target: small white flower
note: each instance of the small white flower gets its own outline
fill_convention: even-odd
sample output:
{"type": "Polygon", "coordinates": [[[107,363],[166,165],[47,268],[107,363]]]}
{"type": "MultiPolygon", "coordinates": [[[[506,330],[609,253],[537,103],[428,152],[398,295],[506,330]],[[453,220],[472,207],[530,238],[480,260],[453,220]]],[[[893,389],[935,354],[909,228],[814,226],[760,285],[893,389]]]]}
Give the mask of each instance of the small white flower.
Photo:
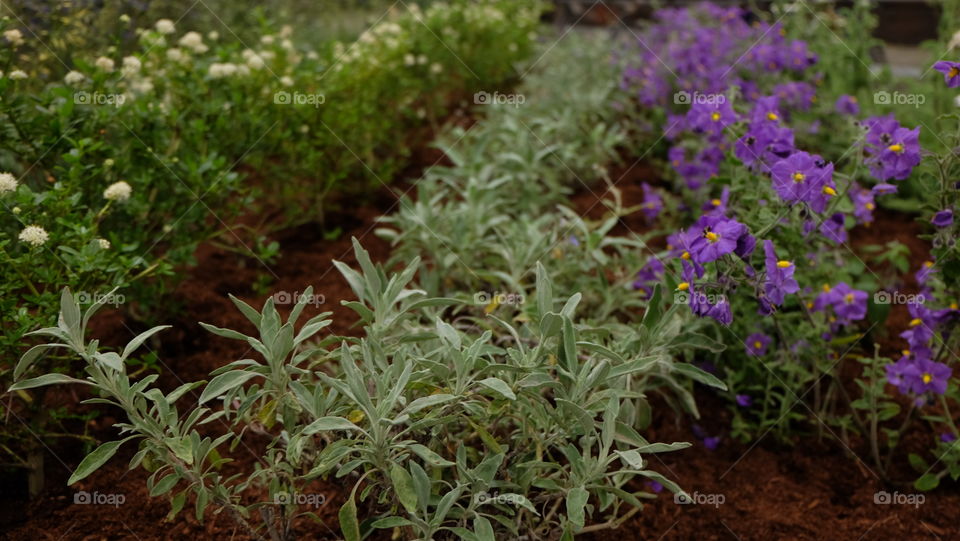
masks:
{"type": "Polygon", "coordinates": [[[284,38],[288,38],[292,36],[293,32],[293,27],[288,24],[282,26],[279,33],[280,37],[284,38]]]}
{"type": "Polygon", "coordinates": [[[254,53],[254,54],[246,58],[246,64],[249,68],[254,69],[260,69],[264,67],[265,63],[262,57],[254,53]]]}
{"type": "Polygon", "coordinates": [[[65,83],[72,86],[80,84],[84,82],[86,78],[80,71],[73,70],[68,72],[64,79],[65,83]]]}
{"type": "Polygon", "coordinates": [[[25,79],[29,76],[23,71],[18,69],[15,69],[10,72],[8,76],[11,80],[20,80],[25,79]]]}
{"type": "Polygon", "coordinates": [[[12,29],[3,32],[4,37],[12,46],[16,47],[24,43],[23,36],[20,30],[16,29],[12,29]]]}
{"type": "Polygon", "coordinates": [[[111,72],[114,70],[115,64],[113,60],[104,56],[100,56],[95,62],[95,66],[99,69],[106,72],[111,72]]]}
{"type": "Polygon", "coordinates": [[[35,225],[31,225],[24,228],[20,233],[18,237],[20,241],[36,246],[40,246],[47,242],[49,235],[42,227],[35,225]]]}
{"type": "Polygon", "coordinates": [[[131,186],[126,181],[119,181],[111,185],[103,191],[103,196],[104,198],[111,201],[120,201],[118,202],[126,201],[130,196],[132,192],[131,186]]]}
{"type": "Polygon", "coordinates": [[[137,57],[131,56],[126,56],[122,62],[123,66],[122,71],[125,76],[129,76],[135,74],[139,72],[142,66],[141,61],[137,57]]]}
{"type": "Polygon", "coordinates": [[[422,54],[417,57],[417,63],[421,65],[425,65],[426,64],[428,60],[426,56],[427,55],[422,54]]]}
{"type": "Polygon", "coordinates": [[[274,36],[270,35],[265,35],[261,37],[261,43],[265,45],[271,45],[273,44],[275,40],[274,36]]]}
{"type": "Polygon", "coordinates": [[[208,48],[203,42],[202,36],[196,32],[193,31],[185,33],[180,39],[178,43],[182,47],[188,48],[196,53],[201,54],[206,52],[208,48]]]}
{"type": "Polygon", "coordinates": [[[284,76],[280,78],[280,81],[282,85],[288,87],[293,86],[294,82],[294,80],[289,76],[284,76]]]}
{"type": "Polygon", "coordinates": [[[155,23],[155,27],[158,32],[162,34],[171,34],[175,32],[175,26],[174,22],[168,19],[160,19],[155,23]]]}
{"type": "Polygon", "coordinates": [[[211,78],[224,78],[235,74],[238,70],[237,65],[230,63],[212,63],[209,68],[209,74],[211,78]]]}
{"type": "Polygon", "coordinates": [[[443,67],[441,64],[437,63],[433,63],[430,67],[430,71],[435,74],[439,74],[443,71],[443,67]]]}
{"type": "Polygon", "coordinates": [[[129,15],[127,14],[122,14],[119,18],[120,21],[124,23],[129,23],[131,19],[129,15]]]}
{"type": "Polygon", "coordinates": [[[948,45],[948,50],[951,50],[955,48],[960,47],[960,31],[957,31],[952,37],[948,45]]]}
{"type": "Polygon", "coordinates": [[[171,48],[166,51],[166,56],[168,60],[175,62],[181,62],[184,58],[184,54],[182,50],[178,48],[171,48]]]}
{"type": "Polygon", "coordinates": [[[130,88],[137,94],[143,95],[144,94],[148,94],[152,92],[154,88],[151,78],[143,78],[135,81],[131,83],[130,88]]]}
{"type": "Polygon", "coordinates": [[[18,182],[15,176],[7,172],[3,172],[5,173],[0,173],[0,194],[4,194],[10,192],[15,191],[18,185],[18,182]]]}
{"type": "Polygon", "coordinates": [[[106,250],[110,249],[111,245],[111,244],[108,240],[103,238],[96,239],[99,245],[99,246],[102,250],[106,250]]]}
{"type": "Polygon", "coordinates": [[[302,124],[299,128],[300,133],[305,134],[309,133],[309,126],[305,124],[303,126],[302,124]]]}
{"type": "Polygon", "coordinates": [[[16,206],[12,209],[13,214],[17,215],[21,214],[22,210],[20,207],[16,206]]]}
{"type": "Polygon", "coordinates": [[[110,168],[114,165],[115,161],[111,158],[108,158],[104,160],[103,165],[105,168],[110,168]]]}
{"type": "Polygon", "coordinates": [[[407,53],[404,57],[404,63],[407,67],[412,66],[416,64],[416,59],[415,55],[407,53]]]}
{"type": "Polygon", "coordinates": [[[207,35],[208,39],[212,41],[217,41],[220,37],[218,32],[216,31],[210,31],[207,35]]]}

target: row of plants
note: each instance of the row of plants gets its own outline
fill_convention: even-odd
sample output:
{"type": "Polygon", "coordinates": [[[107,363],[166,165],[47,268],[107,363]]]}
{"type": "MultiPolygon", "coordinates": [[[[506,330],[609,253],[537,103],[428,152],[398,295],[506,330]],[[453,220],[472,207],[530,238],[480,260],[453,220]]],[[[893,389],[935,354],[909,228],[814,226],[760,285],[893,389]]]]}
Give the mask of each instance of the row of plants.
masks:
{"type": "MultiPolygon", "coordinates": [[[[14,361],[29,344],[23,333],[55,322],[59,292],[66,285],[84,301],[103,300],[136,319],[149,321],[177,309],[167,293],[203,241],[255,257],[265,267],[276,259],[278,246],[266,234],[301,219],[321,221],[328,191],[356,197],[392,180],[417,142],[405,134],[439,122],[472,93],[511,83],[516,63],[530,54],[541,7],[494,0],[478,3],[461,1],[388,12],[353,42],[299,43],[289,25],[273,32],[266,23],[256,42],[243,42],[227,31],[186,31],[167,18],[147,28],[125,28],[137,38],[127,53],[121,41],[89,56],[72,55],[54,69],[32,69],[23,48],[36,52],[47,47],[20,18],[4,18],[0,51],[0,115],[5,123],[0,138],[0,263],[5,279],[0,289],[4,333],[0,339],[0,381],[11,381],[14,361]],[[253,218],[236,225],[241,213],[253,218]]],[[[42,488],[42,453],[47,434],[59,433],[65,411],[48,412],[42,392],[18,392],[2,404],[6,427],[2,448],[9,462],[30,468],[32,494],[42,488]]],[[[43,351],[42,367],[67,374],[72,367],[69,359],[43,351]]]]}
{"type": "Polygon", "coordinates": [[[960,267],[953,214],[957,208],[957,94],[949,89],[960,87],[960,64],[945,59],[959,54],[949,43],[960,24],[956,2],[945,2],[946,31],[934,47],[939,61],[926,66],[923,81],[904,83],[869,62],[875,21],[866,2],[847,8],[796,9],[785,3],[774,3],[772,23],[741,9],[704,4],[688,8],[659,10],[655,22],[621,53],[622,80],[638,120],[665,141],[661,151],[672,194],[661,194],[685,212],[658,217],[657,230],[667,237],[667,246],[641,273],[638,286],[665,284],[698,317],[715,319],[714,336],[733,347],[704,359],[726,383],[734,417],[730,436],[748,442],[772,433],[789,442],[815,431],[857,451],[876,474],[887,480],[901,436],[920,422],[929,423],[927,455],[910,454],[918,489],[934,489],[943,477],[960,478],[960,455],[954,443],[960,435],[951,412],[960,396],[955,377],[960,267]],[[884,245],[851,246],[851,230],[868,231],[876,212],[895,212],[905,221],[923,221],[921,238],[932,246],[930,261],[912,260],[906,246],[893,241],[884,245]],[[887,336],[887,320],[892,311],[909,311],[908,325],[887,336]]]}
{"type": "Polygon", "coordinates": [[[150,496],[170,498],[174,516],[191,504],[199,521],[211,507],[230,515],[251,538],[289,539],[306,534],[304,517],[317,517],[303,507],[318,479],[337,480],[349,489],[338,514],[341,536],[357,541],[377,529],[392,530],[395,537],[426,539],[572,539],[573,534],[616,527],[642,508],[643,499],[654,497],[636,479],[685,495],[678,486],[657,471],[654,455],[687,447],[683,442],[650,443],[642,434],[652,421],[651,395],[658,394],[679,409],[698,415],[691,391],[694,381],[723,390],[724,383],[688,362],[697,351],[720,351],[724,346],[697,332],[703,325],[653,287],[649,296],[632,288],[633,276],[645,264],[644,242],[610,233],[624,212],[612,197],[610,218],[583,220],[563,202],[581,171],[602,177],[626,135],[609,103],[616,90],[614,67],[604,61],[612,43],[571,36],[547,49],[542,68],[529,73],[516,95],[527,99],[522,107],[495,103],[467,135],[455,129],[443,139],[454,165],[432,169],[419,181],[417,202],[404,200],[379,233],[395,241],[395,257],[384,265],[374,263],[356,239],[353,246],[359,269],[335,263],[358,299],[342,303],[357,313],[362,330],[357,338],[322,334],[331,321],[329,312],[298,323],[313,290],[304,293],[285,321],[269,298],[260,311],[235,298],[235,305],[258,331],[253,335],[203,324],[211,333],[247,343],[259,357],[225,363],[208,380],[165,391],[155,386],[156,376],[133,376],[128,359],[164,326],[144,332],[120,351],[108,351],[87,336],[87,326],[100,304],[84,309],[68,288],[61,295],[59,324],[33,332],[47,341],[36,350],[54,350],[84,359],[84,378],[39,369],[31,352],[20,360],[14,392],[65,383],[89,389],[91,402],[124,411],[118,439],[103,444],[84,459],[68,482],[81,482],[126,445],[137,446],[129,467],[148,469],[150,496]],[[250,448],[266,448],[247,469],[228,474],[227,462],[250,448]]]}

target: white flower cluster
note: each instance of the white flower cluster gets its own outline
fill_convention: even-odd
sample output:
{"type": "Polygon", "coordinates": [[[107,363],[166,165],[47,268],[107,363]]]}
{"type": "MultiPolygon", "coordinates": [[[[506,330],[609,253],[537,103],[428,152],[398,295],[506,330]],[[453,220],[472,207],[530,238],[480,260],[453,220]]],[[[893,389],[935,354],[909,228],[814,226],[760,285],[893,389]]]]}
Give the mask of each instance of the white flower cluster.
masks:
{"type": "Polygon", "coordinates": [[[27,78],[29,76],[23,70],[15,69],[9,72],[8,77],[12,80],[22,80],[27,78]]]}
{"type": "Polygon", "coordinates": [[[197,54],[201,54],[205,53],[210,49],[203,43],[203,38],[198,32],[190,31],[183,35],[177,43],[182,47],[190,50],[197,54]]]}
{"type": "Polygon", "coordinates": [[[20,233],[18,237],[20,241],[21,241],[34,246],[40,246],[46,243],[49,238],[48,234],[42,227],[35,225],[31,225],[24,228],[20,233]]]}
{"type": "Polygon", "coordinates": [[[16,190],[18,186],[18,182],[16,178],[13,174],[6,172],[0,174],[0,195],[7,193],[12,192],[16,190]]]}
{"type": "Polygon", "coordinates": [[[101,57],[97,58],[95,62],[95,66],[100,70],[108,73],[113,71],[115,67],[115,62],[111,59],[102,55],[101,57]]]}
{"type": "Polygon", "coordinates": [[[24,42],[23,36],[20,30],[16,29],[12,29],[3,32],[4,37],[12,46],[16,47],[22,45],[24,42]]]}
{"type": "Polygon", "coordinates": [[[75,70],[71,70],[71,71],[67,73],[64,79],[65,83],[72,86],[82,84],[86,79],[83,73],[75,70]]]}
{"type": "Polygon", "coordinates": [[[174,22],[168,19],[160,19],[155,23],[155,27],[158,32],[162,34],[171,34],[175,32],[175,26],[174,22]]]}
{"type": "Polygon", "coordinates": [[[119,181],[108,186],[103,193],[103,197],[108,200],[122,202],[128,200],[130,197],[132,192],[132,188],[126,181],[119,181]]]}

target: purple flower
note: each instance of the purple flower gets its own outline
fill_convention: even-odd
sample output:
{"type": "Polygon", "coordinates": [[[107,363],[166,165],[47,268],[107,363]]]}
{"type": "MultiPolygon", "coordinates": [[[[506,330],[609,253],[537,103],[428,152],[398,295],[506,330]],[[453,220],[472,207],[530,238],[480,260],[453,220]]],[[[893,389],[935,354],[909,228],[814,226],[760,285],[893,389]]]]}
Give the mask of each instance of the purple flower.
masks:
{"type": "Polygon", "coordinates": [[[945,443],[950,443],[956,440],[957,436],[951,432],[945,432],[940,434],[940,440],[945,443]]]}
{"type": "Polygon", "coordinates": [[[736,116],[730,103],[725,99],[722,100],[718,99],[706,103],[698,102],[693,104],[687,114],[687,125],[696,132],[706,133],[714,136],[721,135],[728,126],[736,122],[736,116]]]}
{"type": "Polygon", "coordinates": [[[724,255],[737,251],[741,253],[747,251],[752,251],[749,241],[743,237],[750,237],[746,226],[734,220],[720,216],[704,215],[693,225],[690,233],[697,235],[690,240],[690,253],[693,259],[699,263],[706,263],[718,259],[724,255]]]}
{"type": "Polygon", "coordinates": [[[722,216],[726,214],[726,206],[728,202],[730,193],[729,186],[725,186],[722,191],[721,197],[712,199],[706,202],[701,206],[701,210],[708,214],[722,216]]]}
{"type": "Polygon", "coordinates": [[[772,339],[768,336],[762,333],[753,333],[747,337],[746,344],[746,348],[748,356],[762,356],[766,354],[767,348],[771,342],[772,339]]]}
{"type": "Polygon", "coordinates": [[[856,97],[849,95],[841,95],[835,103],[835,109],[838,113],[842,114],[855,115],[859,114],[860,110],[859,104],[856,97]]]}
{"type": "Polygon", "coordinates": [[[934,263],[933,261],[925,261],[919,271],[915,275],[917,282],[922,285],[925,285],[929,278],[931,274],[935,272],[934,263]]]}
{"type": "Polygon", "coordinates": [[[848,237],[845,227],[845,218],[843,213],[835,213],[820,224],[819,230],[824,237],[836,244],[842,244],[846,242],[848,237]]]}
{"type": "Polygon", "coordinates": [[[953,88],[960,87],[960,63],[951,61],[940,61],[933,64],[933,69],[943,73],[945,82],[949,88],[953,88]]]}
{"type": "Polygon", "coordinates": [[[642,206],[642,211],[648,222],[655,220],[664,207],[662,198],[658,195],[654,189],[646,183],[642,183],[642,187],[644,192],[644,196],[642,206]]]}
{"type": "Polygon", "coordinates": [[[738,405],[742,407],[750,407],[752,404],[752,400],[750,396],[745,394],[737,394],[735,398],[738,405]]]}
{"type": "Polygon", "coordinates": [[[633,289],[643,291],[648,298],[652,293],[654,284],[658,283],[662,279],[664,272],[664,264],[657,258],[655,257],[648,260],[647,264],[639,271],[633,284],[633,289]]]}
{"type": "Polygon", "coordinates": [[[760,301],[762,314],[767,315],[773,311],[773,306],[778,306],[782,304],[786,294],[792,294],[799,291],[799,285],[793,277],[796,267],[792,262],[785,260],[778,260],[771,240],[764,240],[765,266],[766,274],[760,301]]]}
{"type": "Polygon", "coordinates": [[[872,212],[876,207],[873,194],[870,190],[864,189],[855,183],[851,186],[850,197],[854,205],[854,215],[858,223],[865,224],[870,224],[873,220],[872,212]]]}
{"type": "Polygon", "coordinates": [[[948,381],[952,373],[952,369],[945,364],[922,358],[906,366],[903,372],[903,377],[909,387],[914,394],[922,394],[926,392],[931,392],[942,395],[946,392],[948,381]]]}
{"type": "Polygon", "coordinates": [[[953,213],[951,209],[945,209],[940,211],[935,214],[931,221],[932,224],[938,227],[947,227],[953,223],[953,213]]]}
{"type": "Polygon", "coordinates": [[[866,315],[867,307],[867,292],[853,289],[844,282],[839,282],[835,287],[824,286],[824,290],[814,301],[813,310],[817,311],[832,307],[836,316],[846,322],[863,319],[866,315]]]}
{"type": "Polygon", "coordinates": [[[833,171],[833,163],[825,163],[817,156],[811,155],[805,152],[796,152],[789,157],[778,162],[771,168],[774,189],[785,202],[794,203],[801,201],[807,202],[815,212],[823,212],[830,197],[836,195],[836,190],[832,179],[833,171]]]}
{"type": "Polygon", "coordinates": [[[795,152],[793,131],[789,128],[776,126],[776,122],[765,122],[753,123],[745,134],[734,143],[734,155],[751,169],[766,172],[770,166],[787,157],[795,152]]]}
{"type": "Polygon", "coordinates": [[[708,437],[703,438],[703,443],[705,447],[709,450],[716,450],[719,446],[721,440],[721,436],[714,436],[708,437]]]}
{"type": "Polygon", "coordinates": [[[568,238],[569,245],[570,244],[575,247],[579,247],[580,246],[580,242],[578,238],[574,235],[570,235],[568,238]]]}
{"type": "Polygon", "coordinates": [[[867,144],[866,150],[869,156],[866,162],[872,174],[880,181],[895,180],[903,180],[909,177],[912,171],[921,161],[919,138],[919,127],[912,130],[899,126],[892,114],[886,117],[874,117],[865,122],[869,130],[866,138],[867,144]]]}
{"type": "Polygon", "coordinates": [[[875,185],[870,191],[875,195],[885,195],[897,193],[898,189],[896,186],[888,183],[881,183],[875,185]]]}
{"type": "Polygon", "coordinates": [[[645,484],[652,492],[656,493],[660,493],[664,488],[662,484],[654,480],[647,480],[645,484]]]}

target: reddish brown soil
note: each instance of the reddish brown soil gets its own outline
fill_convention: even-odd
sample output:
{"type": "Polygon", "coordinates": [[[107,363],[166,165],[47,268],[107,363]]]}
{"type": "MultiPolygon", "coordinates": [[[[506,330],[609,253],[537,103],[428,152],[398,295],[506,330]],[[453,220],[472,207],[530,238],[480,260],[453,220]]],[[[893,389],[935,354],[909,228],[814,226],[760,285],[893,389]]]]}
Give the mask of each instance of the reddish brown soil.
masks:
{"type": "MultiPolygon", "coordinates": [[[[754,445],[738,443],[723,435],[729,431],[730,415],[721,399],[703,389],[697,393],[705,417],[698,422],[709,435],[722,435],[720,446],[711,452],[698,443],[693,448],[652,459],[650,467],[676,480],[691,493],[723,496],[722,505],[679,505],[665,492],[615,532],[605,531],[592,534],[586,539],[824,539],[955,538],[960,536],[960,496],[950,484],[928,495],[921,506],[874,504],[874,495],[881,490],[911,494],[909,470],[894,470],[893,478],[903,483],[887,487],[838,443],[806,438],[789,448],[767,438],[754,445]]],[[[335,324],[328,331],[350,335],[355,317],[338,302],[354,296],[331,264],[332,259],[354,264],[349,237],[358,237],[376,260],[386,260],[390,247],[370,233],[374,218],[390,209],[396,198],[386,189],[370,205],[331,215],[328,222],[341,226],[345,234],[327,241],[318,226],[307,225],[279,235],[283,257],[267,269],[256,261],[207,247],[199,252],[199,264],[174,292],[185,302],[185,310],[164,335],[160,357],[166,364],[159,384],[170,389],[181,382],[205,378],[210,370],[249,354],[244,344],[210,335],[198,327],[197,320],[245,331],[253,331],[226,297],[230,292],[258,307],[267,296],[253,291],[252,285],[262,271],[276,273],[270,291],[302,291],[310,284],[326,301],[308,312],[333,311],[335,324]]],[[[188,511],[166,523],[167,501],[147,497],[145,470],[126,471],[129,448],[77,486],[66,488],[65,480],[82,455],[76,445],[62,445],[48,461],[49,487],[40,499],[27,503],[6,488],[0,499],[9,510],[0,524],[0,538],[15,540],[58,539],[248,539],[227,516],[208,512],[202,525],[188,511]],[[125,496],[124,506],[74,505],[74,494],[80,490],[125,496]]],[[[302,521],[295,526],[302,539],[339,539],[336,515],[350,481],[331,480],[313,487],[329,501],[316,511],[324,524],[302,521]]],[[[899,238],[910,246],[914,261],[923,261],[927,247],[915,242],[916,226],[905,216],[881,213],[870,231],[854,230],[853,246],[899,238]]],[[[652,441],[697,441],[691,432],[691,421],[677,418],[668,407],[659,404],[657,422],[645,435],[652,441]]],[[[637,183],[650,178],[652,169],[640,165],[617,170],[626,205],[635,204],[643,194],[637,183]]],[[[249,468],[266,444],[260,436],[249,435],[225,474],[249,468]]],[[[122,318],[111,316],[100,319],[96,330],[111,343],[123,343],[133,332],[122,318]]],[[[603,206],[594,206],[604,189],[596,187],[573,196],[574,207],[593,218],[603,216],[603,206]]],[[[908,434],[895,462],[904,464],[906,451],[921,449],[932,434],[919,432],[908,434]]],[[[114,438],[113,419],[107,414],[94,422],[94,433],[104,439],[114,438]]],[[[626,216],[619,229],[641,234],[648,229],[641,215],[626,216]]],[[[862,442],[853,442],[854,451],[863,454],[862,442]]]]}

